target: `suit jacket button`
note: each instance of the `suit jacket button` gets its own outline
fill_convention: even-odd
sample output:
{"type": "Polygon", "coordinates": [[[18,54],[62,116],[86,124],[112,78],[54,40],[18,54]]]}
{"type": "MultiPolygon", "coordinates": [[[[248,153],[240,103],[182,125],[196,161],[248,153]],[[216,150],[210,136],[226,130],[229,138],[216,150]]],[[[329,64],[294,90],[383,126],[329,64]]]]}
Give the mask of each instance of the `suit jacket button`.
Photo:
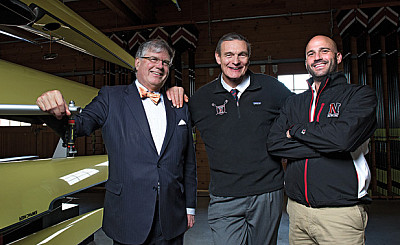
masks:
{"type": "Polygon", "coordinates": [[[160,164],[157,164],[157,167],[160,168],[161,167],[160,164]]]}

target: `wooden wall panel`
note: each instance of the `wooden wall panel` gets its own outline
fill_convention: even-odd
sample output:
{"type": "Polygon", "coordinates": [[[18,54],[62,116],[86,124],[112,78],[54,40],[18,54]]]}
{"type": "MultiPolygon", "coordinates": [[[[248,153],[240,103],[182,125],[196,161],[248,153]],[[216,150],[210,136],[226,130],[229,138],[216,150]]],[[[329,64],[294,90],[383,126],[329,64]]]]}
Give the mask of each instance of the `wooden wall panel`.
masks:
{"type": "MultiPolygon", "coordinates": [[[[294,17],[289,21],[285,18],[281,17],[272,19],[257,20],[256,22],[248,21],[237,21],[228,24],[222,23],[211,24],[211,38],[212,42],[211,45],[208,38],[200,36],[199,45],[196,54],[196,64],[215,63],[214,58],[214,52],[217,42],[221,36],[229,32],[238,32],[246,36],[252,45],[252,55],[251,60],[255,61],[260,60],[266,60],[269,55],[273,59],[304,58],[304,50],[307,42],[314,34],[321,34],[330,35],[330,15],[318,15],[314,16],[294,17]]],[[[198,26],[201,34],[208,34],[208,26],[204,24],[198,26]]]]}
{"type": "Polygon", "coordinates": [[[34,125],[32,126],[27,126],[19,127],[15,126],[9,127],[0,127],[0,158],[23,156],[32,155],[38,156],[41,158],[47,158],[52,156],[56,146],[59,138],[50,128],[39,125],[34,125]]]}
{"type": "Polygon", "coordinates": [[[38,125],[36,126],[32,126],[33,129],[34,127],[34,133],[36,137],[36,143],[37,145],[36,150],[36,154],[34,155],[38,155],[41,158],[47,158],[52,157],[57,145],[60,138],[59,136],[55,134],[53,130],[47,127],[41,126],[42,125],[38,125]]]}
{"type": "Polygon", "coordinates": [[[32,155],[36,155],[36,137],[31,127],[0,127],[0,158],[5,158],[10,157],[32,155]]]}
{"type": "MultiPolygon", "coordinates": [[[[19,127],[15,126],[9,127],[0,127],[0,158],[23,156],[32,155],[37,156],[40,158],[48,158],[52,157],[59,140],[59,136],[55,134],[53,130],[45,126],[37,125],[25,126],[19,127]]],[[[82,137],[77,138],[76,143],[77,155],[79,156],[99,154],[105,154],[105,150],[101,135],[101,130],[96,130],[94,136],[82,137]]]]}

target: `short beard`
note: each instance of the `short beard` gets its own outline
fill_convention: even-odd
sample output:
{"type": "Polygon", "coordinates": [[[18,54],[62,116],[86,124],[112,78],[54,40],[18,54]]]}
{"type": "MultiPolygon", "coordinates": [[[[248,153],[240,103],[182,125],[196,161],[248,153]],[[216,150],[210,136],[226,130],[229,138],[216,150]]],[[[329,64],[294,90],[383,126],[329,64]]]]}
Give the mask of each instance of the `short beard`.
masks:
{"type": "Polygon", "coordinates": [[[326,78],[328,74],[323,75],[319,76],[316,75],[312,70],[307,68],[308,71],[311,76],[312,76],[313,80],[314,81],[318,82],[322,82],[322,81],[326,80],[326,78]]]}
{"type": "Polygon", "coordinates": [[[315,74],[309,65],[307,64],[306,68],[308,72],[312,77],[314,81],[321,82],[325,80],[326,80],[327,76],[333,73],[338,70],[337,69],[338,65],[337,60],[338,59],[334,58],[331,64],[331,66],[326,74],[319,75],[319,76],[315,74]]]}

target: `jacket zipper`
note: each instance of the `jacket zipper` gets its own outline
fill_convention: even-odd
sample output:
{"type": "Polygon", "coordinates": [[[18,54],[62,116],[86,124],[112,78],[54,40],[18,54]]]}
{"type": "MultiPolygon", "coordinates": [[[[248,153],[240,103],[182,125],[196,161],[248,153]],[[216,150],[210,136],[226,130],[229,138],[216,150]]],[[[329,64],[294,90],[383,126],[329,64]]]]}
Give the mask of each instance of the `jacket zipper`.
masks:
{"type": "Polygon", "coordinates": [[[308,199],[307,181],[307,170],[308,160],[310,159],[306,159],[305,164],[304,178],[305,188],[305,195],[306,201],[309,207],[310,206],[311,206],[308,199]]]}
{"type": "MultiPolygon", "coordinates": [[[[304,179],[305,197],[308,206],[311,206],[309,202],[308,195],[307,173],[308,165],[308,160],[310,159],[306,159],[305,162],[304,179]]],[[[311,111],[314,100],[314,91],[311,87],[312,96],[311,103],[310,101],[309,116],[309,120],[310,122],[314,121],[315,115],[315,113],[313,114],[314,118],[311,118],[312,113],[311,111]]],[[[326,87],[329,78],[327,78],[327,79],[324,86],[317,95],[315,103],[314,111],[315,110],[317,109],[319,97],[322,92],[322,90],[326,87]]],[[[319,120],[320,114],[324,106],[324,103],[322,103],[317,115],[317,122],[319,122],[319,120]]]]}
{"type": "Polygon", "coordinates": [[[322,103],[319,111],[317,115],[317,122],[319,122],[320,115],[323,108],[325,104],[323,103],[322,103]]]}
{"type": "Polygon", "coordinates": [[[238,117],[240,120],[241,117],[239,105],[239,101],[238,100],[236,104],[237,108],[238,117]]]}

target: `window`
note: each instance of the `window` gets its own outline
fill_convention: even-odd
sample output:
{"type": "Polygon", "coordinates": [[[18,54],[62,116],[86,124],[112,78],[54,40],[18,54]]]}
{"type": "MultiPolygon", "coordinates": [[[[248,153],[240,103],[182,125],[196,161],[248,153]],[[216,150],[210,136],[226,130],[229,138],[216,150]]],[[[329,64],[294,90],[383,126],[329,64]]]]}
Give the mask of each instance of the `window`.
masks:
{"type": "Polygon", "coordinates": [[[0,119],[0,126],[31,126],[31,124],[29,123],[22,122],[10,120],[4,119],[0,119]]]}
{"type": "Polygon", "coordinates": [[[291,75],[280,75],[278,76],[278,80],[282,82],[288,89],[297,94],[302,92],[308,89],[308,83],[305,81],[310,78],[310,75],[308,74],[293,74],[291,75]]]}

